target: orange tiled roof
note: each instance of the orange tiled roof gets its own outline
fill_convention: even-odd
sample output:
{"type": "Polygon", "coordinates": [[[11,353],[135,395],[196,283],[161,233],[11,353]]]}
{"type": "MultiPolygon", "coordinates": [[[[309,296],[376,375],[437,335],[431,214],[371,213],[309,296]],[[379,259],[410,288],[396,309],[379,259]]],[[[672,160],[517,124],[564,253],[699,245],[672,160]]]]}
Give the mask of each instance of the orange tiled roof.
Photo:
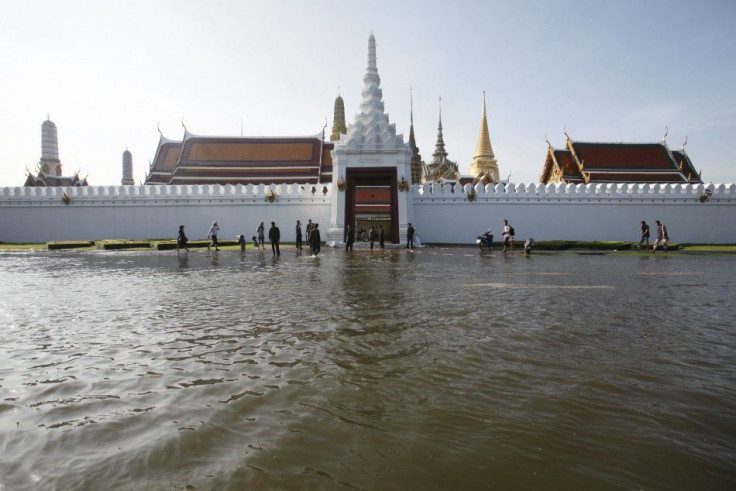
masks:
{"type": "Polygon", "coordinates": [[[325,142],[319,137],[252,138],[240,137],[208,137],[187,135],[183,142],[161,142],[146,183],[151,184],[161,182],[172,184],[232,184],[293,183],[314,184],[332,182],[332,163],[331,154],[334,144],[325,142]]]}

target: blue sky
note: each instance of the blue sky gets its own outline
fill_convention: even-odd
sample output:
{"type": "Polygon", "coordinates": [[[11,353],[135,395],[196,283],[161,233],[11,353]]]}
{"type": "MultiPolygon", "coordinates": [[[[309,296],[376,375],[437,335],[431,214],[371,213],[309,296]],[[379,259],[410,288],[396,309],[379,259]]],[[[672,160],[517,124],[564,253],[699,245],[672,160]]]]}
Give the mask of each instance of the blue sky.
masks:
{"type": "Polygon", "coordinates": [[[516,182],[538,182],[546,150],[545,135],[557,148],[564,145],[563,127],[574,140],[660,142],[668,126],[670,148],[680,148],[687,135],[687,151],[706,182],[736,182],[736,156],[731,147],[736,135],[736,2],[728,1],[445,1],[311,1],[227,1],[25,2],[0,0],[0,95],[0,186],[22,186],[26,168],[33,170],[40,157],[41,124],[49,113],[59,130],[59,148],[65,175],[78,170],[94,185],[120,184],[123,150],[132,151],[135,182],[143,181],[158,140],[157,125],[169,139],[182,137],[182,118],[190,132],[205,135],[240,135],[242,118],[245,136],[294,136],[320,133],[326,117],[331,128],[334,100],[340,87],[349,124],[359,110],[370,32],[375,34],[386,112],[408,141],[410,86],[414,95],[414,119],[417,142],[425,162],[431,158],[437,135],[438,99],[441,95],[444,137],[449,155],[467,173],[478,136],[483,90],[487,93],[489,129],[502,176],[516,182]]]}

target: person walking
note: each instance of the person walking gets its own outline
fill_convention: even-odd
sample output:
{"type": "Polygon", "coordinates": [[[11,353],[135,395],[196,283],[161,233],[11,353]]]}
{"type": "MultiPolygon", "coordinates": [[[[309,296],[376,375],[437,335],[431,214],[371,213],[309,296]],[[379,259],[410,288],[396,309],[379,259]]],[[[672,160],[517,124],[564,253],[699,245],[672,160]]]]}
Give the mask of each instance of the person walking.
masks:
{"type": "Polygon", "coordinates": [[[508,220],[504,220],[504,226],[502,234],[503,238],[504,236],[503,243],[503,247],[502,252],[506,251],[507,246],[510,246],[511,251],[515,250],[514,249],[514,240],[515,232],[513,227],[509,224],[508,220]]]}
{"type": "Polygon", "coordinates": [[[346,230],[346,252],[348,251],[352,251],[353,249],[353,245],[355,241],[355,232],[353,228],[349,225],[347,225],[346,230]]]}
{"type": "Polygon", "coordinates": [[[246,241],[245,236],[244,234],[240,234],[237,238],[237,243],[240,247],[241,252],[245,252],[246,248],[246,241]]]}
{"type": "Polygon", "coordinates": [[[216,251],[219,251],[218,244],[218,240],[219,226],[217,221],[214,221],[209,231],[207,237],[211,239],[211,243],[206,247],[209,251],[211,246],[214,246],[216,251]]]}
{"type": "Polygon", "coordinates": [[[382,249],[385,249],[385,233],[384,229],[382,225],[380,225],[379,238],[379,244],[382,249]]]}
{"type": "Polygon", "coordinates": [[[311,238],[311,231],[313,228],[313,224],[311,219],[308,219],[308,222],[305,229],[306,235],[305,235],[307,243],[310,247],[311,249],[311,243],[312,245],[311,238]]]}
{"type": "Polygon", "coordinates": [[[188,239],[184,231],[184,225],[180,225],[178,233],[177,243],[176,246],[177,252],[178,252],[180,248],[185,248],[187,252],[189,251],[188,244],[188,239]]]}
{"type": "Polygon", "coordinates": [[[413,250],[414,248],[414,241],[415,229],[412,224],[413,223],[408,223],[407,234],[407,249],[409,249],[413,250]]]}
{"type": "Polygon", "coordinates": [[[668,246],[669,238],[666,226],[659,221],[661,220],[656,220],[656,239],[653,246],[652,253],[656,252],[657,247],[659,246],[663,247],[664,251],[667,252],[668,246]]]}
{"type": "Polygon", "coordinates": [[[302,230],[300,220],[297,220],[295,229],[296,235],[296,246],[295,246],[297,250],[301,250],[302,248],[302,230]]]}
{"type": "Polygon", "coordinates": [[[321,240],[318,223],[314,223],[311,229],[310,238],[310,244],[311,242],[313,256],[317,256],[321,249],[321,240]]]}
{"type": "Polygon", "coordinates": [[[374,226],[371,226],[369,233],[370,249],[372,250],[374,247],[374,243],[377,238],[377,233],[374,226]]]}
{"type": "Polygon", "coordinates": [[[637,248],[640,249],[645,240],[647,249],[650,245],[650,229],[648,224],[643,220],[641,222],[641,233],[637,248]]]}
{"type": "Polygon", "coordinates": [[[260,222],[259,226],[257,228],[257,235],[259,244],[259,248],[263,248],[265,251],[264,239],[265,241],[265,230],[264,223],[260,222]]]}
{"type": "Polygon", "coordinates": [[[280,240],[280,231],[278,227],[276,227],[275,222],[271,221],[271,226],[269,230],[269,239],[271,243],[272,251],[273,254],[279,256],[280,254],[280,250],[279,246],[280,240]]]}

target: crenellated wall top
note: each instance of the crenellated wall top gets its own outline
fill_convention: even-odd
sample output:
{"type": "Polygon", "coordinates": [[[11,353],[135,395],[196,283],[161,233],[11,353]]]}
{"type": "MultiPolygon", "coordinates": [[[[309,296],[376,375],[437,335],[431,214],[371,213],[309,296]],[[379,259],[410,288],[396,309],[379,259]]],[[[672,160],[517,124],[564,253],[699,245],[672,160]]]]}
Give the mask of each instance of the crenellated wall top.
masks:
{"type": "Polygon", "coordinates": [[[412,184],[412,192],[415,197],[425,199],[455,197],[464,197],[469,194],[474,194],[473,199],[547,197],[552,198],[557,197],[570,199],[575,197],[596,198],[681,198],[704,197],[708,199],[727,198],[731,199],[736,198],[736,184],[732,183],[723,184],[705,183],[694,184],[604,183],[587,184],[543,183],[501,183],[484,185],[479,183],[474,186],[467,184],[463,186],[449,183],[412,184]]]}
{"type": "Polygon", "coordinates": [[[122,199],[131,200],[142,199],[171,200],[211,198],[265,199],[268,194],[276,197],[321,200],[332,195],[332,183],[314,185],[296,184],[222,185],[171,185],[109,186],[59,187],[10,187],[0,188],[0,201],[60,199],[65,195],[71,200],[111,200],[122,199]]]}
{"type": "MultiPolygon", "coordinates": [[[[449,183],[413,184],[410,191],[417,201],[454,198],[466,200],[469,194],[474,194],[471,200],[516,199],[542,198],[549,199],[655,199],[662,198],[675,199],[679,198],[686,199],[699,198],[703,200],[736,199],[736,183],[720,184],[643,184],[611,183],[605,184],[523,183],[462,185],[449,183]]],[[[65,194],[71,201],[156,200],[243,199],[265,199],[269,194],[277,198],[308,200],[332,199],[334,185],[327,183],[315,185],[294,184],[248,185],[167,185],[121,186],[51,187],[10,187],[0,188],[0,202],[16,201],[61,200],[65,194]]]]}

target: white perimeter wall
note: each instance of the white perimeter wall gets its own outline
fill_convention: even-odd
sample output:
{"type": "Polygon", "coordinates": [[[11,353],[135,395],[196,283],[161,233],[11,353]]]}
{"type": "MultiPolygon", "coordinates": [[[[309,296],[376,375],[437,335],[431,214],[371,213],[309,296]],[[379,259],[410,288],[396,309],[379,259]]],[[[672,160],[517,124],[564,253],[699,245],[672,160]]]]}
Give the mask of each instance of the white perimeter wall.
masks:
{"type": "MultiPolygon", "coordinates": [[[[413,222],[423,242],[469,244],[490,226],[499,240],[504,218],[515,227],[518,241],[533,237],[537,240],[638,240],[640,220],[650,223],[653,239],[655,219],[661,219],[666,225],[674,242],[736,243],[736,185],[653,185],[623,184],[597,185],[515,184],[475,187],[476,199],[469,202],[466,193],[472,188],[446,185],[415,185],[411,190],[413,206],[413,222]],[[713,194],[702,204],[699,199],[707,187],[713,194]]],[[[313,194],[311,186],[289,185],[269,186],[279,197],[271,204],[264,199],[267,186],[221,186],[217,185],[163,186],[123,186],[60,188],[0,188],[0,242],[39,242],[69,240],[174,238],[181,223],[190,239],[204,238],[212,221],[217,220],[221,226],[220,239],[230,239],[243,232],[250,239],[261,220],[268,227],[273,220],[280,227],[283,241],[292,242],[295,237],[294,226],[298,218],[304,226],[309,218],[319,223],[324,237],[329,226],[332,185],[316,186],[313,194]],[[61,201],[64,192],[71,198],[67,206],[61,201]]]]}
{"type": "Polygon", "coordinates": [[[66,240],[133,239],[176,238],[179,226],[185,224],[185,231],[190,240],[205,238],[212,222],[217,220],[220,227],[219,239],[233,239],[242,232],[249,241],[262,220],[267,231],[274,220],[281,231],[282,241],[294,241],[296,220],[301,220],[303,233],[308,219],[320,224],[320,229],[326,231],[329,226],[330,206],[330,194],[323,194],[323,186],[316,186],[313,195],[310,186],[290,185],[271,186],[279,197],[273,202],[265,201],[266,186],[226,186],[214,185],[162,186],[130,186],[55,188],[0,188],[0,241],[29,243],[66,240]],[[63,192],[71,198],[67,206],[62,201],[63,192]]]}

